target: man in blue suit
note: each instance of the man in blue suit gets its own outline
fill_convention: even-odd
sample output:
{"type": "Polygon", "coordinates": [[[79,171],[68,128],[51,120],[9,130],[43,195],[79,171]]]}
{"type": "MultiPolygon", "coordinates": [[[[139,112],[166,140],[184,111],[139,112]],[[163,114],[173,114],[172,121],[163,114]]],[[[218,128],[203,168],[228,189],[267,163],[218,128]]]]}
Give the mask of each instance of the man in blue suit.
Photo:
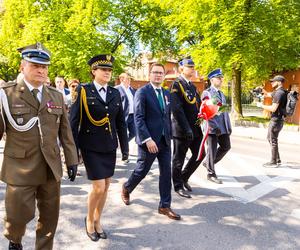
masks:
{"type": "MultiPolygon", "coordinates": [[[[119,90],[121,96],[122,104],[123,108],[128,131],[128,142],[134,138],[136,134],[134,120],[134,106],[133,102],[135,93],[136,91],[130,85],[130,76],[126,73],[121,73],[119,77],[120,81],[120,85],[117,85],[115,88],[119,90]]],[[[124,154],[126,155],[122,155],[122,160],[126,163],[130,162],[128,161],[128,155],[124,154]]]]}
{"type": "Polygon", "coordinates": [[[137,166],[126,183],[123,184],[121,198],[126,205],[130,205],[130,194],[148,173],[156,157],[158,159],[160,172],[159,183],[160,201],[158,211],[159,213],[167,216],[171,219],[180,220],[180,215],[176,214],[171,208],[171,131],[170,108],[170,93],[162,88],[161,84],[164,78],[165,70],[163,65],[155,63],[151,65],[149,77],[150,83],[136,91],[134,106],[134,119],[136,127],[136,141],[138,145],[138,153],[137,166]]]}
{"type": "MultiPolygon", "coordinates": [[[[207,168],[208,172],[207,179],[213,182],[218,184],[222,184],[222,182],[217,176],[215,172],[215,164],[220,161],[231,148],[230,135],[232,130],[229,116],[228,112],[223,112],[218,114],[209,120],[209,128],[210,126],[209,135],[207,141],[207,150],[206,161],[202,164],[207,168]]],[[[225,96],[221,90],[222,85],[223,81],[223,75],[221,69],[216,69],[208,74],[208,79],[210,80],[211,86],[207,89],[203,91],[201,98],[202,100],[207,99],[214,99],[218,104],[226,105],[226,100],[225,96]]]]}

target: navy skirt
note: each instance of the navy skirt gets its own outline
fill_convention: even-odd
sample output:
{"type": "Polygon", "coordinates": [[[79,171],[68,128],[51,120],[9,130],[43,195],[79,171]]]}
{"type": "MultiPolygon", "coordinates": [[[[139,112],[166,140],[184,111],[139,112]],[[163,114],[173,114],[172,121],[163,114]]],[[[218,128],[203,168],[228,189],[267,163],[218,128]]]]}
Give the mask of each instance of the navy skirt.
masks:
{"type": "Polygon", "coordinates": [[[109,152],[104,153],[102,152],[97,152],[89,150],[84,150],[84,148],[81,152],[83,160],[86,170],[88,179],[91,180],[98,180],[108,178],[112,176],[113,176],[115,168],[116,160],[116,150],[109,152]]]}

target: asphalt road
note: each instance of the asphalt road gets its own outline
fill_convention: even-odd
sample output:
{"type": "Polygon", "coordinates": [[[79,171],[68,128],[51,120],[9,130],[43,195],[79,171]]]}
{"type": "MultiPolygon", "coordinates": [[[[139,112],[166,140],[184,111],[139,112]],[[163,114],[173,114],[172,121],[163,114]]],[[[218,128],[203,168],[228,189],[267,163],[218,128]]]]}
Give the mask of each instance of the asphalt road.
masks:
{"type": "MultiPolygon", "coordinates": [[[[89,184],[85,176],[84,168],[80,167],[83,176],[77,178],[75,184],[63,179],[62,184],[61,210],[58,228],[56,233],[54,250],[92,250],[96,249],[127,250],[162,250],[205,249],[214,250],[239,249],[243,250],[268,249],[300,249],[300,197],[299,193],[300,169],[300,146],[285,144],[281,145],[280,150],[283,163],[280,168],[272,169],[265,169],[260,165],[269,160],[270,154],[269,146],[266,141],[248,139],[237,137],[232,137],[232,149],[222,161],[216,167],[217,173],[225,184],[219,185],[211,183],[206,180],[206,171],[201,165],[189,181],[193,188],[192,199],[186,199],[179,197],[173,192],[172,208],[182,215],[182,221],[173,221],[157,213],[157,208],[159,200],[158,189],[158,170],[156,162],[148,175],[131,195],[132,204],[126,207],[122,202],[120,196],[121,185],[129,176],[135,165],[136,156],[134,143],[131,144],[131,162],[127,165],[118,163],[113,181],[109,191],[109,197],[104,212],[102,222],[104,228],[108,234],[108,239],[92,243],[85,234],[84,223],[83,219],[86,213],[86,202],[89,184]]],[[[36,219],[29,224],[23,241],[24,249],[29,250],[34,249],[35,229],[36,219]]],[[[0,183],[0,216],[4,217],[4,201],[5,185],[0,183]]],[[[7,249],[7,240],[0,234],[0,249],[7,249]]]]}

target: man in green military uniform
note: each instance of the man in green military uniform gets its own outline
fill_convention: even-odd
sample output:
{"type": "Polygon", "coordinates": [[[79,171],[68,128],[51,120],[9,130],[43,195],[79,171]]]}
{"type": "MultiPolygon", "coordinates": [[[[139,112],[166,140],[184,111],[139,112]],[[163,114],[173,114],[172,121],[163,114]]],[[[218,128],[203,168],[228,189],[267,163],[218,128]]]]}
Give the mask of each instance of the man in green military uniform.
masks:
{"type": "Polygon", "coordinates": [[[6,141],[0,179],[7,184],[5,202],[6,211],[4,235],[9,239],[9,249],[22,249],[21,241],[26,229],[26,224],[34,218],[36,200],[39,212],[38,225],[37,223],[35,249],[40,250],[53,249],[53,240],[58,221],[60,200],[60,181],[62,174],[62,166],[57,137],[63,147],[70,180],[75,181],[78,160],[76,148],[68,120],[62,94],[53,88],[43,85],[47,78],[50,61],[50,54],[42,44],[38,43],[19,49],[22,54],[21,71],[24,76],[21,81],[8,83],[0,89],[0,97],[2,105],[2,119],[0,119],[0,132],[6,129],[6,141]]]}

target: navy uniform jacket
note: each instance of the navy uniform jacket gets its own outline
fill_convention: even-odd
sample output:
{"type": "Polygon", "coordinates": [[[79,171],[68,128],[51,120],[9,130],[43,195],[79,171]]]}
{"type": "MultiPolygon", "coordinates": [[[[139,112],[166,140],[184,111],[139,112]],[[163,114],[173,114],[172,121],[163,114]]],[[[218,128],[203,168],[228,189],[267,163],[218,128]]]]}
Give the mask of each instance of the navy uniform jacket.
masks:
{"type": "Polygon", "coordinates": [[[108,86],[107,91],[106,102],[101,98],[94,84],[92,82],[91,84],[79,85],[77,89],[77,99],[71,107],[70,116],[70,122],[74,138],[77,148],[89,150],[97,152],[110,152],[115,150],[118,146],[117,136],[119,139],[122,153],[128,153],[128,149],[127,128],[124,117],[120,94],[119,91],[112,87],[108,86]],[[80,125],[80,94],[81,88],[84,88],[86,92],[88,108],[91,115],[94,120],[100,120],[108,115],[111,125],[111,134],[107,123],[103,126],[96,126],[91,123],[86,114],[83,106],[82,111],[82,120],[80,125]]]}
{"type": "MultiPolygon", "coordinates": [[[[209,121],[210,130],[209,134],[218,134],[217,132],[218,128],[222,134],[231,134],[232,131],[231,124],[228,112],[223,112],[220,114],[215,116],[211,119],[209,121]]],[[[226,100],[225,96],[222,91],[217,92],[215,88],[211,87],[203,91],[201,98],[202,100],[208,97],[209,99],[213,98],[217,98],[218,102],[222,102],[222,105],[226,104],[226,100]]]]}
{"type": "MultiPolygon", "coordinates": [[[[123,107],[125,118],[125,120],[127,120],[129,113],[129,101],[126,93],[124,89],[121,85],[118,85],[114,87],[120,92],[123,107]]],[[[136,90],[131,87],[129,87],[130,90],[134,98],[136,90]]]]}
{"type": "Polygon", "coordinates": [[[195,124],[197,119],[198,114],[201,101],[198,93],[197,92],[196,87],[192,84],[187,83],[181,75],[172,83],[171,88],[171,99],[172,121],[172,131],[173,137],[181,138],[185,136],[188,132],[193,132],[194,137],[202,136],[202,132],[200,127],[195,124]],[[179,86],[179,82],[181,83],[187,96],[190,101],[196,96],[196,104],[189,104],[185,99],[179,86]]]}
{"type": "Polygon", "coordinates": [[[147,138],[151,137],[155,142],[158,145],[161,139],[162,135],[164,135],[167,145],[170,145],[171,134],[170,115],[170,92],[162,88],[163,92],[163,97],[165,106],[163,111],[161,110],[157,96],[154,89],[150,83],[137,90],[134,100],[134,118],[136,129],[136,141],[138,145],[143,145],[143,143],[147,138]]]}

